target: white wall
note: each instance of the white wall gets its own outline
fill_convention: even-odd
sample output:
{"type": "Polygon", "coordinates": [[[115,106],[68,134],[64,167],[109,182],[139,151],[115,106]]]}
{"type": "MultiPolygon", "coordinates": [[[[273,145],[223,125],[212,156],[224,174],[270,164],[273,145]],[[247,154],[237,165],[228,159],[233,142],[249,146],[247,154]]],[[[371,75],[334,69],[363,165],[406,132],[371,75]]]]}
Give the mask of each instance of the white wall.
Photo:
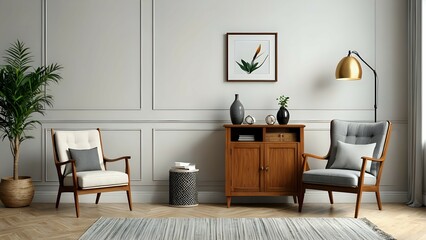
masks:
{"type": "MultiPolygon", "coordinates": [[[[382,182],[382,201],[405,201],[407,188],[407,144],[407,9],[405,0],[321,0],[270,0],[261,2],[252,0],[217,1],[173,0],[44,0],[34,1],[0,0],[0,49],[5,49],[17,38],[28,44],[35,56],[35,64],[58,62],[64,66],[61,84],[49,88],[56,103],[41,120],[43,126],[32,132],[36,139],[24,142],[20,174],[32,176],[37,186],[35,201],[54,202],[56,195],[56,175],[52,158],[50,128],[75,129],[99,127],[103,130],[106,153],[111,156],[131,155],[133,194],[136,202],[167,202],[168,170],[173,161],[187,161],[196,163],[199,168],[199,196],[201,202],[224,202],[224,132],[222,124],[229,122],[229,109],[235,93],[239,93],[246,112],[262,123],[266,115],[276,113],[278,106],[275,99],[282,94],[290,96],[291,123],[306,124],[305,137],[307,153],[326,154],[329,141],[329,121],[335,118],[353,120],[374,120],[374,74],[364,65],[364,80],[355,82],[334,81],[335,66],[348,50],[357,50],[366,61],[377,70],[380,83],[378,105],[378,120],[390,120],[395,124],[382,182]],[[225,41],[227,32],[278,32],[278,81],[273,83],[231,83],[225,81],[225,41]]],[[[7,142],[0,144],[1,155],[0,176],[11,175],[12,161],[7,142]]],[[[307,192],[307,201],[325,201],[326,195],[316,192],[307,192]]],[[[124,194],[109,194],[104,201],[125,201],[124,194]]],[[[354,201],[353,195],[337,195],[343,201],[354,201]]],[[[366,194],[363,200],[370,201],[374,198],[366,194]]],[[[272,201],[268,198],[260,201],[272,201]]]]}

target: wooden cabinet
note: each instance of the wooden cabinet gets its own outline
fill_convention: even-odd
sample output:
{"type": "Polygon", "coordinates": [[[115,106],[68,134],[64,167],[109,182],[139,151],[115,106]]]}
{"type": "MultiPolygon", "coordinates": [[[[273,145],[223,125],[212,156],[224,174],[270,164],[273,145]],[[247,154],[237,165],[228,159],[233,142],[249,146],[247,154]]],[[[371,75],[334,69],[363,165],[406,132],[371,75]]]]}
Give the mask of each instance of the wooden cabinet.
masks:
{"type": "Polygon", "coordinates": [[[226,181],[225,192],[227,199],[227,206],[230,207],[232,196],[283,196],[288,195],[293,197],[295,201],[298,195],[300,186],[300,176],[302,164],[301,157],[304,146],[304,125],[236,125],[226,124],[224,126],[226,130],[226,154],[225,159],[226,181]]]}

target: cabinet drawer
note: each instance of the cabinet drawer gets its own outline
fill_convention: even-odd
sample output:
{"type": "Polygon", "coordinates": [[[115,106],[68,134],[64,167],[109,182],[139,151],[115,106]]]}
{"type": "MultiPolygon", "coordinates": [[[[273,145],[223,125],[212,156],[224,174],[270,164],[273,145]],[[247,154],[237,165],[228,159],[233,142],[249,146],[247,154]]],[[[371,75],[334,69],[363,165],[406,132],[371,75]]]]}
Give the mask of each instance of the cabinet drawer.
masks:
{"type": "Polygon", "coordinates": [[[266,133],[265,136],[265,141],[268,142],[295,142],[297,141],[297,137],[296,133],[280,132],[276,132],[272,133],[266,133]]]}

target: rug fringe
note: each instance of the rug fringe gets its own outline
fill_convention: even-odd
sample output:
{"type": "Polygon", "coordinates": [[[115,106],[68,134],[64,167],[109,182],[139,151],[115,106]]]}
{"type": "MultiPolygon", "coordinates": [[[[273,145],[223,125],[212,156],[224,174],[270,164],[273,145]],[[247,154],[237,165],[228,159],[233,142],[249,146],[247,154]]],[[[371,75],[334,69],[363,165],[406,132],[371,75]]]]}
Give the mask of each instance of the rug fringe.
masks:
{"type": "Polygon", "coordinates": [[[360,220],[364,221],[366,224],[370,226],[373,230],[379,234],[384,238],[387,240],[397,240],[393,236],[387,233],[382,230],[376,225],[366,218],[360,218],[360,220]]]}

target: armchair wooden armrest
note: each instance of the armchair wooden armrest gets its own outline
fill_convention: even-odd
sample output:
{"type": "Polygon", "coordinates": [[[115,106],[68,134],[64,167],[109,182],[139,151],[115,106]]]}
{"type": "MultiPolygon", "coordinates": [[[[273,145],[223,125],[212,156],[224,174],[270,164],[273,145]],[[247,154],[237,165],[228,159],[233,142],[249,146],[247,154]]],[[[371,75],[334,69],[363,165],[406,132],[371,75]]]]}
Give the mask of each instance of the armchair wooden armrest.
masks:
{"type": "Polygon", "coordinates": [[[361,178],[363,179],[364,172],[366,171],[367,161],[370,161],[379,162],[380,164],[384,162],[384,159],[382,158],[379,159],[365,156],[364,156],[360,158],[362,159],[361,173],[361,178]]]}
{"type": "Polygon", "coordinates": [[[120,160],[124,160],[125,162],[125,171],[129,176],[130,172],[129,163],[129,159],[131,159],[131,157],[129,156],[124,156],[116,158],[110,159],[112,158],[108,158],[104,156],[104,163],[105,169],[107,169],[106,164],[107,163],[115,162],[120,160]]]}
{"type": "Polygon", "coordinates": [[[362,156],[364,157],[360,157],[362,158],[364,162],[370,160],[371,161],[378,162],[382,162],[385,160],[382,158],[379,159],[370,157],[362,156]]]}
{"type": "Polygon", "coordinates": [[[307,161],[307,158],[313,158],[319,160],[329,160],[327,159],[328,155],[324,156],[321,156],[313,154],[307,153],[303,153],[302,155],[303,163],[302,167],[303,171],[306,171],[310,169],[309,165],[307,161]]]}
{"type": "Polygon", "coordinates": [[[61,166],[64,165],[71,164],[71,168],[74,176],[75,174],[76,164],[74,159],[70,159],[70,160],[62,162],[55,162],[56,167],[58,175],[61,180],[62,181],[65,176],[63,173],[61,169],[61,166]]]}
{"type": "Polygon", "coordinates": [[[74,185],[75,186],[77,186],[76,166],[76,160],[74,159],[70,159],[70,160],[62,162],[55,162],[55,164],[57,168],[58,175],[60,179],[61,184],[63,184],[63,180],[65,177],[61,170],[61,166],[64,165],[71,164],[71,171],[73,179],[74,185]]]}
{"type": "Polygon", "coordinates": [[[120,160],[130,159],[132,157],[128,156],[123,156],[121,157],[115,158],[111,159],[111,158],[104,157],[104,162],[114,162],[120,160]]]}
{"type": "Polygon", "coordinates": [[[60,167],[59,166],[71,163],[71,164],[75,164],[75,160],[73,159],[63,162],[58,162],[54,163],[56,164],[56,166],[60,167]]]}
{"type": "Polygon", "coordinates": [[[372,161],[381,163],[380,164],[379,171],[381,171],[381,165],[384,161],[384,159],[382,158],[379,159],[365,156],[364,156],[360,158],[362,159],[362,164],[360,172],[359,182],[359,186],[362,186],[364,183],[364,178],[367,165],[367,161],[372,161]]]}
{"type": "Polygon", "coordinates": [[[327,158],[326,158],[327,156],[321,156],[308,153],[303,153],[302,156],[303,158],[307,158],[309,157],[321,160],[327,160],[327,158]]]}

